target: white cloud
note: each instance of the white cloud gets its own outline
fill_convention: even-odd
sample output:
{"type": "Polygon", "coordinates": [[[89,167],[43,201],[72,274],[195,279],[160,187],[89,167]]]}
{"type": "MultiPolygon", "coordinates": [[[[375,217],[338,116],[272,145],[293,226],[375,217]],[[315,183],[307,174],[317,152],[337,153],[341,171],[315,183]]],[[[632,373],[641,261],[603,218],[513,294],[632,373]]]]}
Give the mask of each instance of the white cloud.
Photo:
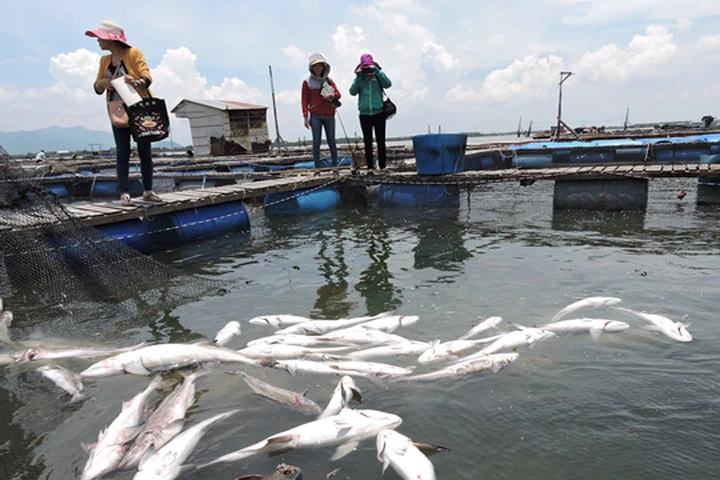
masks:
{"type": "Polygon", "coordinates": [[[559,78],[559,72],[564,69],[563,59],[552,55],[548,57],[540,58],[528,56],[521,60],[517,60],[510,64],[507,68],[493,71],[486,77],[479,91],[468,89],[459,84],[447,92],[445,97],[448,102],[463,102],[467,101],[516,104],[548,96],[550,91],[549,87],[557,83],[559,78]]]}
{"type": "Polygon", "coordinates": [[[307,53],[294,44],[289,45],[289,46],[282,48],[283,54],[291,61],[291,65],[295,67],[306,65],[308,57],[307,53]]]}
{"type": "Polygon", "coordinates": [[[707,35],[699,38],[696,44],[699,49],[704,50],[715,52],[715,51],[720,50],[720,35],[707,35]]]}
{"type": "Polygon", "coordinates": [[[421,52],[427,56],[427,61],[430,61],[434,66],[436,70],[440,72],[458,69],[460,64],[459,60],[453,57],[446,49],[446,48],[431,41],[427,41],[422,47],[421,52]]]}
{"type": "Polygon", "coordinates": [[[575,68],[576,73],[595,82],[620,82],[655,75],[654,68],[669,62],[678,49],[677,45],[673,41],[673,34],[662,26],[649,26],[646,31],[646,35],[636,35],[625,50],[614,44],[605,45],[595,52],[586,53],[580,60],[575,68]]]}

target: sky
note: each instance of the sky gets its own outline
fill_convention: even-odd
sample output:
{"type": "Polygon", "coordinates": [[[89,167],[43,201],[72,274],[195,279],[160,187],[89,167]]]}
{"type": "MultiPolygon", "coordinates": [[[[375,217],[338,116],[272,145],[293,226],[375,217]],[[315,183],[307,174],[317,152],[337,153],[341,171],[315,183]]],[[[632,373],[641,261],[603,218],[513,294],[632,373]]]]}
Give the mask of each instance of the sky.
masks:
{"type": "MultiPolygon", "coordinates": [[[[562,85],[562,120],[570,126],[622,126],[627,116],[630,123],[698,121],[705,115],[720,117],[720,3],[716,0],[471,0],[279,1],[202,1],[168,0],[108,2],[37,0],[22,2],[3,0],[0,34],[0,131],[34,130],[50,126],[82,126],[93,130],[110,131],[103,98],[91,89],[102,53],[95,40],[83,34],[108,18],[123,26],[129,43],[143,51],[152,72],[154,94],[165,99],[170,110],[184,99],[232,100],[268,106],[269,139],[293,141],[312,138],[303,124],[299,90],[308,73],[308,56],[320,51],[331,65],[331,76],[342,92],[336,131],[339,142],[360,132],[356,98],[348,95],[355,68],[362,53],[371,53],[394,85],[386,91],[398,107],[398,114],[388,122],[388,137],[409,136],[426,133],[509,132],[519,127],[546,130],[557,123],[560,72],[573,72],[562,85]],[[278,124],[274,122],[270,69],[272,73],[278,124]]],[[[186,145],[191,143],[189,120],[171,118],[173,141],[186,145]]]]}

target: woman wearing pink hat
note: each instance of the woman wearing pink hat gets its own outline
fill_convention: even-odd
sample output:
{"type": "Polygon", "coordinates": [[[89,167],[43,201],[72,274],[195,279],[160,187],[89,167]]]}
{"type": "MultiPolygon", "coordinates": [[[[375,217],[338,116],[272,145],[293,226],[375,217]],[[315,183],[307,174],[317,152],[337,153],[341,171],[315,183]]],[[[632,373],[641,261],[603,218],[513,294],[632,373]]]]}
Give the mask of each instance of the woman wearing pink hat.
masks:
{"type": "Polygon", "coordinates": [[[383,109],[383,89],[391,87],[392,83],[370,54],[362,54],[360,61],[355,70],[356,76],[350,88],[350,95],[358,95],[358,106],[360,122],[363,135],[368,174],[372,174],[374,169],[373,150],[373,128],[377,145],[378,166],[383,171],[386,166],[386,119],[383,109]]]}
{"type": "MultiPolygon", "coordinates": [[[[100,95],[106,93],[107,102],[121,99],[110,81],[115,78],[122,78],[143,97],[152,81],[146,61],[141,51],[128,43],[123,30],[118,24],[107,20],[101,22],[97,29],[86,31],[84,35],[97,38],[99,47],[111,53],[101,57],[98,74],[93,86],[96,93],[100,95]]],[[[116,146],[116,167],[121,205],[131,205],[129,174],[130,142],[131,136],[129,125],[121,126],[112,124],[112,128],[116,146]]],[[[162,202],[161,198],[152,190],[153,184],[153,171],[151,147],[151,142],[138,142],[137,147],[140,160],[143,188],[142,200],[152,202],[162,202]]]]}

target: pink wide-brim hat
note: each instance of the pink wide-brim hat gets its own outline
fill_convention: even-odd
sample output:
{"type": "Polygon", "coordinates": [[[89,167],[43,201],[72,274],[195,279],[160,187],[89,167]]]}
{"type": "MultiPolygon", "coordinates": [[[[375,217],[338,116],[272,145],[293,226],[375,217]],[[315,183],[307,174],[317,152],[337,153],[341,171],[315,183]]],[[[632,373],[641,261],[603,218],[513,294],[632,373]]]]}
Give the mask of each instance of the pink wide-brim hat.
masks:
{"type": "Polygon", "coordinates": [[[375,62],[372,55],[368,53],[362,55],[360,59],[360,63],[356,66],[355,71],[357,72],[361,70],[362,68],[367,67],[373,66],[379,69],[381,68],[379,64],[375,62]]]}
{"type": "Polygon", "coordinates": [[[131,46],[127,41],[123,28],[115,22],[105,20],[101,22],[99,27],[93,30],[89,30],[85,32],[86,36],[107,40],[118,41],[129,47],[131,46]]]}

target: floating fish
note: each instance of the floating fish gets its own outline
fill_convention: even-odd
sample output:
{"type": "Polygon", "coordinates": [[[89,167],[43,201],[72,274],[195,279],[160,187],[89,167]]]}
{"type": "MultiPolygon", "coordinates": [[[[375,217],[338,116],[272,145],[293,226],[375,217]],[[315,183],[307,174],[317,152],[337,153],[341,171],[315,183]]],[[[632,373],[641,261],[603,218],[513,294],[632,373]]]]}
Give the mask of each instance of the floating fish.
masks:
{"type": "Polygon", "coordinates": [[[611,297],[605,297],[598,296],[594,297],[588,297],[572,303],[568,305],[556,313],[549,322],[556,321],[572,312],[586,308],[597,308],[614,305],[620,302],[621,298],[611,297]]]}
{"type": "Polygon", "coordinates": [[[136,437],[142,426],[147,409],[148,400],[151,395],[162,383],[162,376],[156,376],[143,391],[137,394],[127,402],[123,402],[121,412],[106,429],[100,432],[97,443],[93,447],[83,469],[82,480],[90,480],[98,478],[117,469],[128,448],[128,444],[136,437]]]}
{"type": "Polygon", "coordinates": [[[342,410],[349,407],[350,402],[354,400],[360,403],[362,402],[362,393],[351,376],[345,374],[339,381],[327,405],[317,418],[320,419],[336,415],[342,410]]]}
{"type": "Polygon", "coordinates": [[[227,418],[240,410],[227,411],[200,422],[183,431],[156,451],[154,447],[150,448],[139,463],[138,471],[132,480],[172,480],[195,468],[190,465],[183,465],[184,461],[188,458],[201,438],[210,426],[217,422],[227,418]]]}
{"type": "Polygon", "coordinates": [[[393,470],[404,480],[436,480],[434,468],[432,463],[415,445],[410,438],[394,430],[387,429],[379,432],[376,438],[377,458],[383,464],[382,475],[386,471],[388,466],[392,466],[393,470]]]}
{"type": "Polygon", "coordinates": [[[196,371],[186,376],[181,384],[176,387],[161,403],[147,419],[120,463],[119,468],[124,469],[134,468],[139,465],[140,461],[151,446],[156,449],[160,449],[178,434],[183,429],[186,413],[195,400],[195,382],[198,377],[208,373],[208,371],[196,371]]]}
{"type": "Polygon", "coordinates": [[[322,360],[337,359],[340,358],[331,354],[337,353],[348,350],[347,346],[326,347],[314,348],[295,345],[288,345],[280,343],[273,344],[256,344],[237,351],[248,358],[268,358],[279,359],[298,358],[317,359],[322,360]]]}
{"type": "Polygon", "coordinates": [[[409,341],[392,343],[385,345],[381,345],[351,352],[345,355],[346,358],[356,360],[365,360],[378,357],[405,356],[410,355],[417,355],[422,353],[431,348],[431,343],[425,342],[407,340],[409,341]]]}
{"type": "Polygon", "coordinates": [[[391,333],[401,326],[408,326],[414,324],[419,320],[419,316],[399,316],[394,315],[390,316],[384,316],[363,322],[359,326],[366,328],[383,331],[387,333],[391,333]]]}
{"type": "Polygon", "coordinates": [[[82,381],[79,375],[65,368],[58,365],[44,365],[36,369],[39,372],[45,377],[49,379],[59,387],[71,395],[71,402],[74,403],[84,400],[88,397],[83,392],[83,386],[82,381]]]}
{"type": "Polygon", "coordinates": [[[215,344],[222,346],[226,345],[233,337],[239,337],[241,334],[241,327],[240,322],[236,321],[230,321],[218,332],[213,340],[215,344]]]}
{"type": "Polygon", "coordinates": [[[18,363],[33,361],[50,360],[73,358],[93,358],[113,355],[138,349],[146,345],[144,342],[133,346],[118,348],[86,347],[66,348],[54,348],[30,347],[21,352],[17,352],[11,355],[18,363]]]}
{"type": "Polygon", "coordinates": [[[430,347],[423,352],[418,358],[418,362],[423,364],[447,360],[471,349],[476,347],[481,342],[477,340],[457,340],[445,342],[440,342],[439,340],[432,343],[430,347]]]}
{"type": "Polygon", "coordinates": [[[320,448],[338,446],[331,459],[336,460],[345,456],[354,450],[362,440],[374,437],[382,430],[395,428],[402,423],[402,419],[396,415],[375,410],[364,410],[344,409],[337,415],[316,420],[273,435],[257,443],[222,456],[199,467],[204,468],[218,463],[233,462],[261,454],[276,455],[298,448],[320,448]]]}
{"type": "Polygon", "coordinates": [[[452,377],[460,377],[485,371],[489,371],[496,373],[509,364],[513,362],[518,358],[519,354],[514,353],[502,353],[485,355],[475,354],[460,361],[435,371],[426,373],[413,375],[395,379],[395,381],[429,381],[452,377]]]}
{"type": "Polygon", "coordinates": [[[248,322],[255,325],[267,325],[277,329],[310,321],[313,319],[299,316],[282,314],[280,315],[260,316],[252,318],[248,322]]]}
{"type": "Polygon", "coordinates": [[[242,363],[256,365],[255,361],[231,349],[210,344],[186,344],[168,343],[148,346],[121,353],[95,363],[79,374],[83,377],[102,377],[126,373],[144,375],[205,363],[242,363]]]}
{"type": "Polygon", "coordinates": [[[307,415],[318,415],[323,411],[315,402],[305,396],[305,392],[301,394],[293,391],[277,387],[253,377],[243,372],[237,372],[256,394],[286,405],[295,410],[307,415]]]}
{"type": "Polygon", "coordinates": [[[552,332],[558,335],[574,333],[583,333],[588,332],[595,341],[604,332],[613,333],[623,331],[629,328],[629,324],[621,321],[592,318],[578,318],[576,319],[561,320],[556,322],[536,326],[537,328],[552,332]]]}
{"type": "Polygon", "coordinates": [[[547,331],[537,328],[518,327],[521,329],[514,331],[502,335],[478,352],[481,355],[487,355],[506,350],[511,350],[520,346],[529,346],[541,340],[556,336],[553,332],[547,331]]]}
{"type": "Polygon", "coordinates": [[[502,318],[498,316],[493,316],[485,319],[480,322],[472,328],[465,334],[458,338],[458,340],[462,340],[469,339],[483,333],[488,330],[496,327],[502,322],[502,318]]]}
{"type": "Polygon", "coordinates": [[[652,325],[646,328],[657,331],[674,340],[681,342],[692,342],[692,336],[687,329],[687,325],[683,323],[674,321],[666,317],[660,315],[645,313],[623,308],[621,310],[634,314],[647,321],[652,325]]]}

